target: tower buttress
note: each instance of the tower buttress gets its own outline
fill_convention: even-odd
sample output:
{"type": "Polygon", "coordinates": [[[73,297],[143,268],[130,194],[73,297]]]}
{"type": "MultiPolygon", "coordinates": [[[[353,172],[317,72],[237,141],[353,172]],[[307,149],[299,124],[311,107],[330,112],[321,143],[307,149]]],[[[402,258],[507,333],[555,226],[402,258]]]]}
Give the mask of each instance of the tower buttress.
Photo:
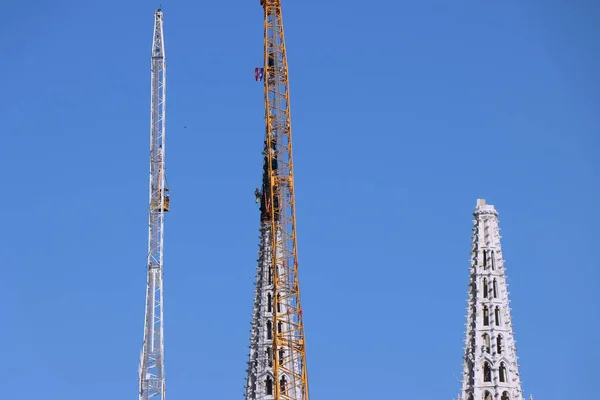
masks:
{"type": "Polygon", "coordinates": [[[524,400],[521,384],[508,296],[509,295],[501,247],[497,212],[493,205],[486,204],[486,200],[478,199],[474,215],[473,239],[469,272],[470,280],[468,287],[468,303],[466,319],[466,337],[464,351],[462,390],[460,400],[524,400]]]}

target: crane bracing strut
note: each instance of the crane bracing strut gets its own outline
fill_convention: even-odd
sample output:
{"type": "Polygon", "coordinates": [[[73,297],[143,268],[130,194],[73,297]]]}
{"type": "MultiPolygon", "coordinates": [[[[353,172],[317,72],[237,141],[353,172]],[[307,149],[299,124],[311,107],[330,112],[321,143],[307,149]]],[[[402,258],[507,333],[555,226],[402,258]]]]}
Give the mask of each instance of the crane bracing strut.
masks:
{"type": "Polygon", "coordinates": [[[163,328],[163,259],[164,225],[165,213],[169,211],[170,203],[169,191],[166,185],[165,166],[165,140],[166,70],[163,27],[163,12],[159,8],[155,13],[155,18],[151,62],[151,110],[150,155],[149,204],[149,230],[147,267],[148,271],[146,301],[144,339],[139,368],[139,400],[153,399],[160,400],[165,400],[164,355],[163,328]]]}

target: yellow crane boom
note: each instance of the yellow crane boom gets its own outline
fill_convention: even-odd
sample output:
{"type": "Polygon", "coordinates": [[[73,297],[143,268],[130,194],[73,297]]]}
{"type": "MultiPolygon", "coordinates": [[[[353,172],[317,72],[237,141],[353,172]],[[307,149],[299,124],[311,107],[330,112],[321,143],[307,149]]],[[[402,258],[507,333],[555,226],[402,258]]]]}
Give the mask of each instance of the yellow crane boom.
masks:
{"type": "Polygon", "coordinates": [[[264,10],[264,87],[266,130],[267,183],[269,187],[263,188],[268,206],[266,216],[270,223],[272,258],[271,263],[274,290],[273,297],[277,304],[273,313],[272,322],[274,392],[275,400],[291,399],[296,400],[309,400],[304,329],[298,275],[298,264],[295,211],[294,186],[288,69],[280,0],[260,0],[264,10]]]}

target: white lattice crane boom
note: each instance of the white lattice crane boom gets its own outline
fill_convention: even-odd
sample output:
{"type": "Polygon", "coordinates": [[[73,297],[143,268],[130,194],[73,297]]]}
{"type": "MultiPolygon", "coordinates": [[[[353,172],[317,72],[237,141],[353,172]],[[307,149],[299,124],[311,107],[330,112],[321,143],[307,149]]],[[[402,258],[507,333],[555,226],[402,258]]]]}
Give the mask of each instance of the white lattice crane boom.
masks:
{"type": "Polygon", "coordinates": [[[165,400],[164,350],[163,333],[163,263],[164,225],[165,213],[169,211],[169,192],[166,185],[165,164],[165,122],[166,88],[166,68],[163,29],[163,12],[159,8],[155,13],[154,31],[151,60],[151,110],[150,155],[149,204],[149,227],[147,267],[148,271],[146,301],[144,340],[139,369],[139,400],[153,399],[160,400],[165,400]]]}

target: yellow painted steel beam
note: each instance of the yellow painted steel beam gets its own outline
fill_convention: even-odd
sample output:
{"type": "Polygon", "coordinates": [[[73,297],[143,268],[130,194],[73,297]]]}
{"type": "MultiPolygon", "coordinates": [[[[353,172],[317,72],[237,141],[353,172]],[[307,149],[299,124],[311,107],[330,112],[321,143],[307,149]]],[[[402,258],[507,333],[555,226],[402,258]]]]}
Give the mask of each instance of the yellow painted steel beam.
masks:
{"type": "Polygon", "coordinates": [[[299,286],[294,191],[294,183],[288,69],[280,0],[260,0],[264,10],[264,86],[266,130],[266,147],[268,162],[268,181],[271,185],[266,196],[270,205],[269,214],[272,245],[272,263],[274,282],[274,298],[279,304],[274,309],[272,325],[274,384],[274,400],[309,400],[304,328],[299,286]]]}

